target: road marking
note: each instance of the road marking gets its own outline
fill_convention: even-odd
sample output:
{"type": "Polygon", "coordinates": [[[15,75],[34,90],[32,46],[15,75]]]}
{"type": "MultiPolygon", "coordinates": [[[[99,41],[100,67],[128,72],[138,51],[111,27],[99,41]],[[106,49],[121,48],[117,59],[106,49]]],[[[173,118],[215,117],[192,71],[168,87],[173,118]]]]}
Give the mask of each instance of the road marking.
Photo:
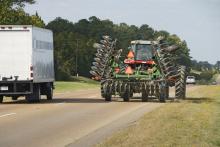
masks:
{"type": "Polygon", "coordinates": [[[65,102],[61,102],[61,103],[54,104],[56,105],[59,106],[57,105],[61,105],[65,104],[65,102]]]}
{"type": "Polygon", "coordinates": [[[10,116],[11,115],[15,115],[17,113],[7,113],[9,114],[0,115],[0,119],[2,117],[10,116]]]}

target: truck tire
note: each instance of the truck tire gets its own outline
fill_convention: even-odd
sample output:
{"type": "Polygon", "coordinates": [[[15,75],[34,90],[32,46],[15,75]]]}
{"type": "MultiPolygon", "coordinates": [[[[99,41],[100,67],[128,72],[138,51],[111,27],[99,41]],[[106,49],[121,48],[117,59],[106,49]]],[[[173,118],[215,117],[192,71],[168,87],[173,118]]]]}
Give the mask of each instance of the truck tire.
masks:
{"type": "Polygon", "coordinates": [[[46,94],[47,100],[52,100],[53,98],[53,88],[51,84],[49,82],[47,85],[47,93],[46,94]]]}
{"type": "Polygon", "coordinates": [[[40,86],[39,84],[33,84],[33,93],[29,95],[26,96],[26,100],[31,103],[40,102],[41,97],[40,86]]]}
{"type": "Polygon", "coordinates": [[[3,96],[0,96],[0,103],[4,102],[3,101],[3,96]]]}
{"type": "Polygon", "coordinates": [[[185,81],[186,72],[185,74],[186,70],[185,66],[180,66],[178,71],[179,73],[179,77],[175,84],[175,97],[181,99],[179,98],[185,99],[186,95],[186,79],[185,81]]]}

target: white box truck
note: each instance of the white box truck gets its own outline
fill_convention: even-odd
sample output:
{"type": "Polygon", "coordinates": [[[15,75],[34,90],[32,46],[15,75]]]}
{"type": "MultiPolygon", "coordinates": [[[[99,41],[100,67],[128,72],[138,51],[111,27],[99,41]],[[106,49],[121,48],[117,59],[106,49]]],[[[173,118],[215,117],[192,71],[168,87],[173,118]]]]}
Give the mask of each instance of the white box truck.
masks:
{"type": "Polygon", "coordinates": [[[4,96],[12,97],[13,100],[17,100],[17,98],[21,96],[25,96],[26,100],[30,102],[39,102],[42,95],[46,95],[48,100],[52,99],[53,95],[54,69],[54,64],[53,35],[52,31],[28,25],[0,25],[0,103],[2,103],[4,96]]]}

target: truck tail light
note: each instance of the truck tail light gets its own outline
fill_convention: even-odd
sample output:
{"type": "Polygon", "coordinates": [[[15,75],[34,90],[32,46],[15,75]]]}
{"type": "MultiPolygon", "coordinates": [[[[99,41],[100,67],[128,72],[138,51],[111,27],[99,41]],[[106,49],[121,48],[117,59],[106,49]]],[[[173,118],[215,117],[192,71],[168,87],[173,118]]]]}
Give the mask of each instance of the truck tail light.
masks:
{"type": "Polygon", "coordinates": [[[33,71],[33,66],[30,66],[30,71],[33,71]]]}
{"type": "Polygon", "coordinates": [[[33,66],[31,64],[30,69],[30,76],[32,80],[33,78],[33,66]]]}

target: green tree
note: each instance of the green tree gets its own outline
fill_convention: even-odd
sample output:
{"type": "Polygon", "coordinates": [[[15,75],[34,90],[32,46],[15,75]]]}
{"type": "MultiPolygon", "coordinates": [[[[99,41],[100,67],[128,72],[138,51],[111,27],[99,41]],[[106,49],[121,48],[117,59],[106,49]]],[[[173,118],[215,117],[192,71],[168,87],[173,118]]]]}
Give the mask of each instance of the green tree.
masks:
{"type": "Polygon", "coordinates": [[[45,25],[43,21],[38,15],[38,14],[30,16],[29,14],[24,11],[25,4],[34,4],[35,2],[35,0],[0,0],[0,24],[5,25],[34,25],[40,27],[44,27],[45,25]]]}

